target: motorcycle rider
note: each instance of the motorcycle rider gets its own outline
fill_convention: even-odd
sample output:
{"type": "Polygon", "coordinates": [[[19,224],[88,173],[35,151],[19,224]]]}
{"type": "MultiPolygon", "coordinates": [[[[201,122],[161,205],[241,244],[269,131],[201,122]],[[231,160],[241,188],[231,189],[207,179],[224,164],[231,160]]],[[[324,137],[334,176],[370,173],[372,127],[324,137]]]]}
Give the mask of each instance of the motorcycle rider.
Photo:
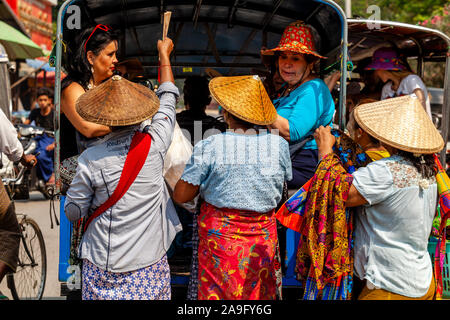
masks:
{"type": "MultiPolygon", "coordinates": [[[[54,131],[54,125],[53,118],[54,120],[53,101],[53,91],[49,88],[43,87],[38,89],[37,96],[38,108],[32,110],[28,118],[24,123],[26,124],[30,124],[34,121],[35,125],[50,131],[54,131]]],[[[38,145],[36,149],[36,153],[39,153],[37,157],[38,160],[37,169],[38,178],[43,179],[48,184],[54,184],[54,167],[53,163],[55,143],[54,138],[44,134],[44,135],[36,138],[38,145]]]]}
{"type": "MultiPolygon", "coordinates": [[[[15,272],[17,265],[18,253],[20,241],[20,231],[13,204],[10,200],[2,181],[0,184],[0,284],[4,276],[9,272],[15,272]]],[[[16,130],[0,108],[0,152],[4,153],[12,161],[20,161],[23,165],[31,167],[35,165],[37,158],[33,155],[24,155],[22,145],[18,139],[16,130]]],[[[0,292],[0,300],[8,298],[0,292]]]]}

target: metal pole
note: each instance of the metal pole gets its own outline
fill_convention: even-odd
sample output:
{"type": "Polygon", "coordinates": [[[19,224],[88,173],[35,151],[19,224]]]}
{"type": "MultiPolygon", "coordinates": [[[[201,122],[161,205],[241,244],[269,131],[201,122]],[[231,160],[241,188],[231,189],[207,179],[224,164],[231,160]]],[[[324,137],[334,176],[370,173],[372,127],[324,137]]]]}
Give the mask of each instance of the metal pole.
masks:
{"type": "MultiPolygon", "coordinates": [[[[339,102],[337,116],[338,114],[338,119],[339,129],[344,130],[346,125],[346,94],[347,84],[346,86],[347,78],[347,71],[348,49],[348,26],[346,17],[344,12],[341,7],[334,2],[330,0],[326,1],[324,0],[322,1],[332,5],[337,11],[341,13],[342,19],[343,19],[342,24],[341,57],[341,76],[340,81],[339,102]]],[[[346,2],[349,1],[351,0],[346,0],[346,2]]]]}
{"type": "Polygon", "coordinates": [[[345,13],[347,18],[351,18],[352,17],[351,0],[345,0],[345,13]]]}
{"type": "Polygon", "coordinates": [[[73,0],[66,0],[62,5],[59,10],[57,20],[56,42],[55,46],[56,46],[55,84],[54,97],[55,111],[54,116],[55,138],[56,145],[55,150],[54,158],[55,184],[55,194],[59,194],[61,186],[60,173],[59,164],[60,166],[60,113],[61,91],[61,68],[62,50],[63,30],[62,26],[63,20],[63,12],[65,12],[66,8],[73,0]]]}
{"type": "MultiPolygon", "coordinates": [[[[448,139],[448,136],[450,128],[450,58],[449,53],[447,53],[446,62],[444,84],[444,90],[442,111],[442,115],[441,134],[444,140],[444,147],[440,154],[440,160],[445,170],[446,166],[446,155],[448,139]]],[[[450,49],[450,43],[448,43],[448,44],[450,49]]]]}

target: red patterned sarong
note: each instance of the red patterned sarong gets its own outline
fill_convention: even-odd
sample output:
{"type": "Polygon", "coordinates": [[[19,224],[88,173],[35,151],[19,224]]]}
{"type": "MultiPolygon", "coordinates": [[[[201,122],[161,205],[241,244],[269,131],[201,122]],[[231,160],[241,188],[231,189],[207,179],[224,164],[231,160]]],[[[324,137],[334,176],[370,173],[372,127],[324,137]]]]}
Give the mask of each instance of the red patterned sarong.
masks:
{"type": "Polygon", "coordinates": [[[260,299],[267,300],[276,298],[276,268],[280,267],[279,261],[276,261],[277,239],[276,221],[273,210],[266,213],[219,208],[205,202],[202,206],[198,218],[199,243],[198,248],[198,262],[199,266],[198,275],[199,288],[198,286],[198,300],[214,300],[218,299],[231,300],[256,300],[260,299]]]}

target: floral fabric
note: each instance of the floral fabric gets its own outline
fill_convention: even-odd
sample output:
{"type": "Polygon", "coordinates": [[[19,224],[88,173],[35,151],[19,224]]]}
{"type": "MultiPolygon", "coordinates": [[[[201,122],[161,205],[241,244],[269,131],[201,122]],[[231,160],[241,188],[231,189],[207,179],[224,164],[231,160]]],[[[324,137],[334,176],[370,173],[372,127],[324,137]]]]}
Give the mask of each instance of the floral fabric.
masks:
{"type": "Polygon", "coordinates": [[[346,173],[340,164],[338,157],[334,154],[328,154],[320,163],[312,180],[305,209],[305,215],[304,228],[302,228],[297,259],[297,271],[300,279],[315,286],[312,290],[306,289],[306,295],[311,292],[314,296],[307,296],[308,300],[316,298],[317,289],[322,291],[329,282],[340,281],[342,277],[352,276],[353,270],[353,257],[351,248],[352,234],[352,217],[345,208],[345,203],[352,180],[352,176],[346,173]]]}
{"type": "Polygon", "coordinates": [[[170,275],[170,270],[166,255],[161,260],[150,266],[133,271],[118,273],[108,272],[98,267],[87,259],[83,259],[82,278],[82,300],[170,300],[171,296],[170,275]]]}
{"type": "Polygon", "coordinates": [[[276,220],[274,216],[274,210],[263,214],[254,212],[230,209],[217,208],[208,203],[203,203],[198,218],[198,232],[199,236],[198,257],[198,300],[263,300],[276,299],[277,285],[276,273],[281,264],[276,260],[277,238],[276,220]]]}
{"type": "Polygon", "coordinates": [[[359,167],[366,165],[372,161],[357,144],[349,137],[339,130],[332,130],[332,134],[336,137],[336,142],[333,148],[334,153],[328,155],[322,159],[318,166],[314,176],[281,207],[276,214],[277,219],[286,227],[301,233],[299,248],[297,254],[297,275],[305,288],[304,299],[317,299],[320,293],[322,299],[350,299],[352,287],[353,261],[353,221],[352,211],[345,208],[345,203],[352,180],[351,174],[359,167]]]}
{"type": "MultiPolygon", "coordinates": [[[[305,210],[305,205],[308,198],[308,192],[313,178],[312,178],[307,182],[293,195],[279,208],[276,214],[278,221],[286,227],[300,233],[303,222],[305,210]]],[[[332,130],[332,134],[336,137],[336,142],[333,148],[334,153],[337,154],[346,171],[351,174],[358,168],[366,165],[371,162],[371,158],[364,152],[362,148],[358,145],[346,134],[339,130],[332,130]]]]}
{"type": "Polygon", "coordinates": [[[399,158],[395,157],[396,161],[385,162],[390,171],[392,175],[393,179],[393,184],[398,188],[405,188],[413,186],[420,186],[427,187],[432,184],[436,183],[436,179],[434,176],[428,179],[424,179],[419,172],[413,165],[409,160],[403,158],[399,158]]]}
{"type": "Polygon", "coordinates": [[[435,163],[437,169],[436,176],[437,187],[438,187],[439,198],[440,222],[438,234],[438,242],[436,246],[434,266],[434,270],[436,279],[436,299],[442,299],[443,291],[443,287],[442,274],[444,263],[446,259],[446,233],[447,221],[450,216],[450,180],[438,158],[435,153],[434,157],[435,163]]]}

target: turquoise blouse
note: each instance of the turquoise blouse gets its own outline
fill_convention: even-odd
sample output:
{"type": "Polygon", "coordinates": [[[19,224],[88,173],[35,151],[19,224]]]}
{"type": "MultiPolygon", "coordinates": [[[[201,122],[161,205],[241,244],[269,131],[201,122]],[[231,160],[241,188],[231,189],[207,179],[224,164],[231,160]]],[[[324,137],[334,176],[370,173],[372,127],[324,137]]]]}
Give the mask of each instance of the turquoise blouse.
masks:
{"type": "MultiPolygon", "coordinates": [[[[277,112],[281,117],[286,118],[289,122],[290,139],[291,143],[299,142],[308,136],[313,134],[315,130],[320,126],[324,126],[331,125],[335,110],[335,106],[332,97],[328,88],[322,79],[313,79],[303,84],[293,91],[287,96],[275,99],[273,103],[276,108],[277,112]]],[[[317,145],[314,138],[306,143],[303,149],[317,149],[317,145]]]]}

